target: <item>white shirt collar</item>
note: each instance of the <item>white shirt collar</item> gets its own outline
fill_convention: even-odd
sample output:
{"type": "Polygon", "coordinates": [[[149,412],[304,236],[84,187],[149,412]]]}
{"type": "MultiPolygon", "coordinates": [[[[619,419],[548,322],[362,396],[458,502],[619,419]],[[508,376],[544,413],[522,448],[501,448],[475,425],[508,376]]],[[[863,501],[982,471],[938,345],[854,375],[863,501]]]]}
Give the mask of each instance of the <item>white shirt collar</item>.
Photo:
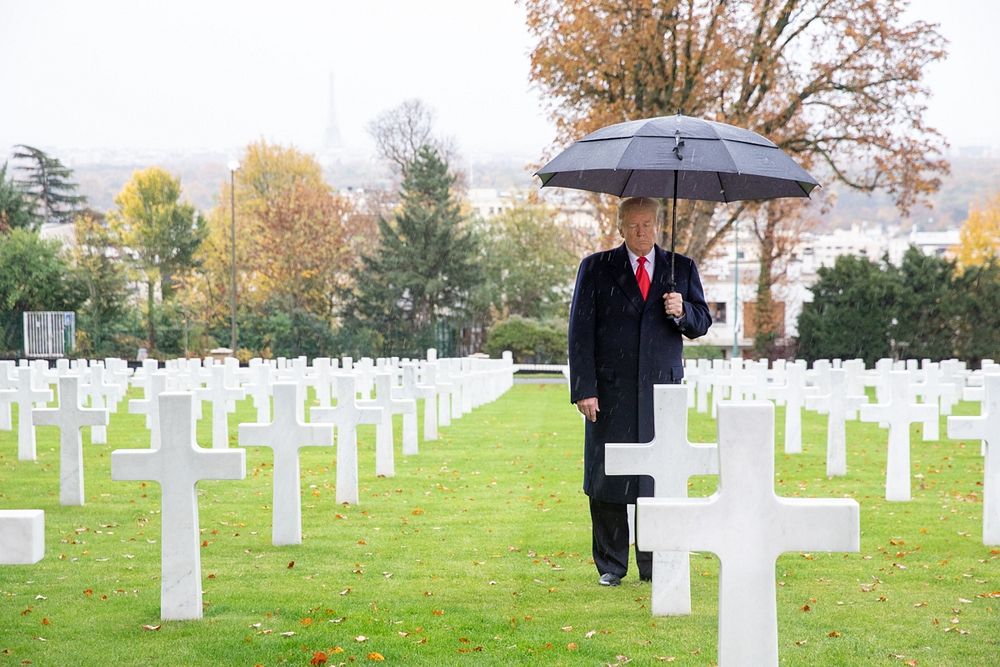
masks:
{"type": "MultiPolygon", "coordinates": [[[[654,246],[645,257],[647,261],[646,266],[646,270],[650,278],[652,278],[654,268],[656,247],[654,246]]],[[[633,273],[638,269],[638,256],[626,244],[625,246],[631,265],[633,273]]]]}

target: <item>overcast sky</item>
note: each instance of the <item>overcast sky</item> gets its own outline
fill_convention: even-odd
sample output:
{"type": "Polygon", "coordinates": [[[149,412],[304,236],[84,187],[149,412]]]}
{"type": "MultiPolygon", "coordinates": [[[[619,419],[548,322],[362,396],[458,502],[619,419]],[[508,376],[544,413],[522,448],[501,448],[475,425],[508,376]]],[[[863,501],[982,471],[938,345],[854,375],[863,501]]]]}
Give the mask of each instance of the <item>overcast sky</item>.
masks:
{"type": "MultiPolygon", "coordinates": [[[[336,115],[345,147],[354,151],[370,151],[365,124],[379,112],[412,97],[420,97],[437,112],[437,130],[454,138],[464,157],[500,153],[533,160],[553,138],[554,131],[528,81],[528,55],[531,45],[520,6],[502,0],[368,0],[364,2],[171,0],[165,1],[0,0],[0,151],[17,142],[52,148],[92,148],[236,151],[259,137],[313,151],[321,147],[327,122],[330,74],[334,74],[336,115]]],[[[951,42],[949,59],[928,71],[927,81],[934,93],[927,118],[956,146],[982,144],[1000,147],[1000,38],[1000,3],[993,0],[915,0],[910,16],[940,23],[942,32],[951,42]]]]}

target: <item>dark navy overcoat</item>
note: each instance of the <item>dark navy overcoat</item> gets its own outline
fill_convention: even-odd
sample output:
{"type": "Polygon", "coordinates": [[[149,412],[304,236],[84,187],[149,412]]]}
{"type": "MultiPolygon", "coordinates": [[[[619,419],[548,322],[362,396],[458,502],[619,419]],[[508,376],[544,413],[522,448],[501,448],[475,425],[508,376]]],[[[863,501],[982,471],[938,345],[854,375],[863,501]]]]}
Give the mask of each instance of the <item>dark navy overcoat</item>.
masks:
{"type": "Polygon", "coordinates": [[[654,438],[653,385],[679,382],[683,376],[681,334],[693,339],[704,335],[710,326],[711,320],[696,265],[690,258],[677,254],[675,268],[676,290],[683,296],[685,316],[678,324],[665,313],[663,296],[667,291],[670,254],[657,246],[654,270],[647,299],[643,300],[625,248],[624,244],[614,249],[593,254],[583,259],[578,272],[569,321],[569,351],[571,402],[597,396],[600,411],[595,422],[586,421],[583,490],[589,497],[606,502],[634,503],[638,496],[653,496],[653,481],[649,476],[605,476],[604,445],[608,442],[641,443],[654,438]]]}

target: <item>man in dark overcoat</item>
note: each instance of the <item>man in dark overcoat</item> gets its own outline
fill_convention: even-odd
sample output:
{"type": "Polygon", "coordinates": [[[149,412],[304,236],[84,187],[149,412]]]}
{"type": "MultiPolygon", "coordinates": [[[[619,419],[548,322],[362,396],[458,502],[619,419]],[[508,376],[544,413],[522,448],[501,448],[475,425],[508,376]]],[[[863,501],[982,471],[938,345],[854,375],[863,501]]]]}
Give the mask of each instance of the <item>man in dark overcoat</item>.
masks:
{"type": "MultiPolygon", "coordinates": [[[[623,199],[618,208],[618,229],[625,242],[616,248],[593,254],[583,259],[578,272],[569,321],[569,352],[571,400],[585,417],[584,490],[589,499],[592,522],[592,550],[601,585],[614,586],[627,574],[629,555],[628,505],[638,497],[653,496],[653,478],[643,475],[606,476],[604,463],[606,442],[649,442],[654,438],[653,385],[679,383],[683,377],[682,334],[692,339],[704,335],[712,324],[697,269],[690,257],[675,255],[675,289],[669,290],[670,254],[655,244],[661,214],[659,200],[644,198],[623,199]]],[[[641,580],[651,579],[652,553],[636,551],[636,562],[641,580]]]]}

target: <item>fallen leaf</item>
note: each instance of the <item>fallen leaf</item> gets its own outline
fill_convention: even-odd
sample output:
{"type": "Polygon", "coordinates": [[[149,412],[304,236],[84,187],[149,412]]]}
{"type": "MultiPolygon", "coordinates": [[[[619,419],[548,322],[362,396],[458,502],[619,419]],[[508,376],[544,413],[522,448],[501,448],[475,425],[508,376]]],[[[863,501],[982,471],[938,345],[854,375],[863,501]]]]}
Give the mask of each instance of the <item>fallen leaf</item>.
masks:
{"type": "Polygon", "coordinates": [[[284,632],[280,633],[281,636],[286,637],[292,637],[296,635],[297,634],[293,631],[286,631],[288,632],[284,632]]]}
{"type": "Polygon", "coordinates": [[[592,631],[588,631],[585,635],[585,638],[589,639],[596,635],[597,634],[597,630],[590,630],[592,631]]]}
{"type": "Polygon", "coordinates": [[[431,611],[433,612],[432,613],[437,616],[443,616],[445,612],[443,611],[445,610],[436,609],[431,611]]]}
{"type": "Polygon", "coordinates": [[[46,617],[42,619],[41,624],[44,625],[49,625],[51,624],[50,620],[46,617]]]}
{"type": "Polygon", "coordinates": [[[89,588],[83,591],[83,594],[88,597],[91,597],[93,594],[93,590],[89,588]]]}
{"type": "Polygon", "coordinates": [[[309,626],[313,623],[313,619],[311,617],[307,617],[300,620],[300,624],[305,627],[309,626]]]}
{"type": "Polygon", "coordinates": [[[796,646],[802,646],[806,644],[808,640],[802,639],[804,640],[797,640],[794,642],[796,646]]]}
{"type": "Polygon", "coordinates": [[[328,661],[328,656],[325,652],[321,651],[315,651],[312,658],[309,663],[309,664],[314,666],[323,665],[328,661]]]}
{"type": "Polygon", "coordinates": [[[287,569],[291,569],[294,568],[295,562],[294,560],[293,560],[289,562],[287,566],[287,569]]]}
{"type": "Polygon", "coordinates": [[[368,639],[366,636],[362,635],[358,635],[353,639],[357,642],[364,642],[368,639]]]}
{"type": "Polygon", "coordinates": [[[842,636],[842,634],[838,631],[833,631],[829,632],[827,636],[831,638],[838,638],[842,636]]]}
{"type": "Polygon", "coordinates": [[[567,650],[573,651],[578,649],[578,645],[574,642],[571,642],[567,644],[567,650]]]}
{"type": "Polygon", "coordinates": [[[805,604],[799,609],[804,612],[809,612],[811,611],[811,607],[807,604],[805,604]]]}
{"type": "Polygon", "coordinates": [[[562,626],[561,629],[562,631],[567,632],[574,630],[572,625],[567,625],[569,626],[562,626]]]}
{"type": "Polygon", "coordinates": [[[417,516],[421,515],[425,512],[422,508],[418,507],[413,510],[412,510],[411,514],[417,516]]]}
{"type": "Polygon", "coordinates": [[[385,659],[383,655],[377,652],[370,652],[367,657],[369,661],[378,662],[384,661],[385,659]]]}
{"type": "Polygon", "coordinates": [[[141,626],[143,630],[148,631],[156,631],[160,630],[161,626],[162,625],[150,625],[146,624],[141,626]]]}
{"type": "Polygon", "coordinates": [[[676,656],[658,656],[655,658],[659,661],[664,662],[672,662],[676,661],[676,656]]]}

